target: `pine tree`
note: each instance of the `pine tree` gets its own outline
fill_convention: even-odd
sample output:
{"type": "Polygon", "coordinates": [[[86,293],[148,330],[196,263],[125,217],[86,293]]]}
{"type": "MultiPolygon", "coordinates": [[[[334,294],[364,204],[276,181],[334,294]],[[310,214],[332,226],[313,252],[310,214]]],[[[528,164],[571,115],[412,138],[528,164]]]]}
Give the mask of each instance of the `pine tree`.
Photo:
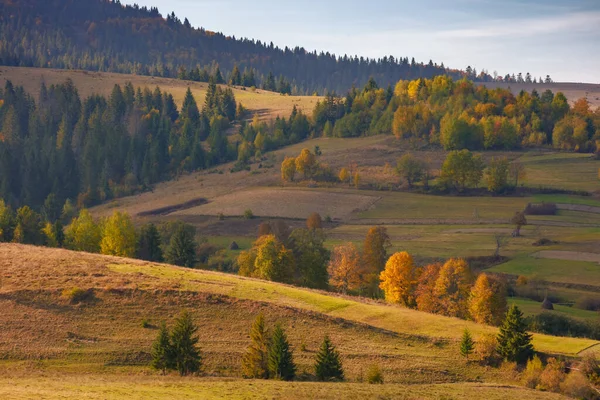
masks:
{"type": "Polygon", "coordinates": [[[344,380],[344,374],[339,354],[331,342],[328,336],[326,336],[316,357],[315,372],[318,379],[322,381],[339,380],[344,380]]]}
{"type": "Polygon", "coordinates": [[[156,369],[161,370],[164,375],[167,370],[173,368],[173,354],[170,336],[166,324],[163,322],[160,327],[160,329],[156,339],[152,346],[152,367],[156,369]]]}
{"type": "Polygon", "coordinates": [[[166,255],[166,261],[171,264],[191,268],[195,265],[196,259],[196,255],[195,228],[181,224],[177,226],[171,238],[166,255]]]}
{"type": "Polygon", "coordinates": [[[161,239],[158,230],[154,224],[150,223],[142,227],[139,237],[137,254],[137,258],[148,261],[163,262],[163,256],[161,248],[161,239]]]}
{"type": "Polygon", "coordinates": [[[498,337],[498,352],[505,360],[513,362],[524,363],[533,357],[534,353],[533,345],[531,344],[532,336],[526,332],[526,325],[523,318],[523,314],[516,305],[512,305],[507,312],[504,322],[502,323],[498,337]]]}
{"type": "Polygon", "coordinates": [[[251,329],[250,335],[252,343],[248,348],[242,359],[242,370],[244,378],[263,379],[268,379],[269,375],[269,367],[268,363],[269,357],[268,340],[268,333],[265,326],[265,322],[263,314],[261,312],[256,318],[251,329]]]}
{"type": "Polygon", "coordinates": [[[469,356],[473,352],[474,348],[474,342],[470,333],[468,329],[465,329],[460,343],[460,354],[468,360],[469,356]]]}
{"type": "Polygon", "coordinates": [[[193,323],[191,316],[187,311],[183,311],[180,316],[176,319],[174,328],[173,328],[171,337],[172,355],[173,366],[179,372],[182,377],[199,371],[202,364],[202,360],[199,348],[196,346],[199,340],[196,334],[198,328],[193,323]]]}
{"type": "Polygon", "coordinates": [[[281,326],[277,324],[274,330],[268,356],[268,367],[270,378],[289,381],[295,377],[296,367],[293,361],[293,355],[285,333],[281,326]]]}

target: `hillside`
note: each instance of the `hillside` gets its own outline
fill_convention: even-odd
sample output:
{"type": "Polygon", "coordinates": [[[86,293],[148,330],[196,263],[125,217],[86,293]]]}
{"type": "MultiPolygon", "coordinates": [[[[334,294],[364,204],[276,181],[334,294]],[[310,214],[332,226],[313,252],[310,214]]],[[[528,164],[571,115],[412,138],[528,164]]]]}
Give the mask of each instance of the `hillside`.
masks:
{"type": "MultiPolygon", "coordinates": [[[[77,70],[66,70],[0,66],[0,86],[4,87],[6,81],[10,81],[16,86],[23,86],[26,92],[38,100],[42,81],[48,86],[62,84],[68,79],[72,80],[82,99],[95,94],[109,97],[115,85],[123,86],[130,81],[135,87],[147,87],[152,90],[158,86],[162,91],[172,94],[177,106],[181,107],[186,91],[190,87],[198,104],[204,104],[208,84],[175,79],[103,72],[92,72],[77,70]]],[[[315,96],[282,96],[281,94],[258,89],[254,90],[233,87],[233,91],[237,101],[242,103],[252,114],[257,114],[262,120],[271,120],[278,116],[285,117],[289,116],[294,106],[310,114],[321,97],[315,96]]]]}
{"type": "Polygon", "coordinates": [[[271,72],[277,77],[284,76],[298,93],[311,94],[315,91],[322,93],[328,90],[344,93],[353,86],[362,87],[372,75],[384,87],[402,78],[429,77],[447,72],[456,76],[460,75],[459,71],[449,70],[432,62],[420,64],[413,59],[388,57],[377,60],[348,56],[339,57],[298,47],[281,49],[270,44],[248,39],[239,39],[192,26],[173,14],[163,17],[156,8],[123,6],[118,2],[94,0],[71,1],[67,0],[1,0],[0,5],[0,30],[3,40],[0,50],[0,65],[28,66],[118,72],[169,77],[176,77],[181,66],[189,70],[196,67],[205,68],[213,72],[217,64],[227,76],[237,64],[241,70],[253,68],[258,82],[263,83],[271,72]]]}
{"type": "MultiPolygon", "coordinates": [[[[251,381],[222,380],[239,376],[239,359],[248,343],[247,333],[252,320],[261,311],[270,325],[278,321],[288,330],[300,371],[310,373],[311,360],[323,334],[328,333],[342,354],[349,380],[354,383],[372,363],[379,363],[384,371],[387,385],[376,387],[363,385],[293,384],[268,383],[252,390],[256,398],[285,396],[279,391],[294,388],[292,398],[312,397],[333,398],[336,393],[351,396],[409,392],[427,398],[436,398],[442,393],[451,398],[478,398],[483,390],[492,398],[503,398],[509,394],[521,398],[554,398],[549,395],[503,385],[512,383],[510,373],[457,361],[456,340],[466,326],[477,336],[495,329],[455,319],[431,315],[396,307],[229,275],[96,255],[2,243],[0,247],[0,303],[3,310],[0,340],[0,393],[13,393],[17,399],[40,395],[52,398],[74,396],[73,388],[89,391],[93,398],[115,398],[129,390],[141,390],[148,381],[149,348],[161,320],[171,320],[184,308],[189,309],[200,328],[200,343],[204,353],[205,374],[214,378],[206,379],[152,378],[152,392],[156,399],[168,396],[175,390],[196,390],[216,398],[229,393],[236,397],[250,389],[251,381]],[[75,288],[92,291],[81,303],[74,304],[62,295],[63,290],[75,288]]],[[[539,351],[573,356],[594,345],[594,341],[536,335],[534,342],[539,351]]]]}

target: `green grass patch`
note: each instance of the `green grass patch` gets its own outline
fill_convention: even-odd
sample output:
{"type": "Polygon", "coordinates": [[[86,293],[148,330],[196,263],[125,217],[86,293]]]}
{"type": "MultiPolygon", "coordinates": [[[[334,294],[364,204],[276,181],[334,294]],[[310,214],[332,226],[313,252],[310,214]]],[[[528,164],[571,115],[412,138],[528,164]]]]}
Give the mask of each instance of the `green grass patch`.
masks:
{"type": "Polygon", "coordinates": [[[495,272],[516,275],[522,275],[531,278],[537,278],[553,282],[600,286],[600,264],[591,262],[563,260],[537,258],[529,256],[521,256],[490,269],[491,272],[495,272]]]}
{"type": "Polygon", "coordinates": [[[526,167],[527,178],[524,183],[528,186],[533,187],[543,187],[576,190],[594,191],[600,189],[600,182],[598,179],[598,171],[600,168],[600,161],[593,159],[590,154],[568,153],[557,153],[543,154],[530,152],[519,159],[526,167]]]}
{"type": "Polygon", "coordinates": [[[531,315],[535,315],[546,312],[584,320],[598,320],[598,312],[578,309],[574,307],[557,304],[553,304],[554,310],[544,310],[541,306],[542,303],[527,299],[517,298],[509,298],[509,304],[516,304],[526,316],[531,315]]]}

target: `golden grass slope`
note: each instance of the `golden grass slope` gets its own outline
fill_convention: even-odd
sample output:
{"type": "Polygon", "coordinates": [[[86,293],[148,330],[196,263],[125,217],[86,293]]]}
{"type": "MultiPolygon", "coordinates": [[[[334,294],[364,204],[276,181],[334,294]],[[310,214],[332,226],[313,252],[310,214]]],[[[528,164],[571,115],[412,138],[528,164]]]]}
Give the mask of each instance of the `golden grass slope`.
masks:
{"type": "MultiPolygon", "coordinates": [[[[23,86],[27,92],[33,95],[37,101],[42,81],[48,85],[64,83],[68,79],[72,79],[82,98],[93,94],[109,96],[115,84],[123,85],[130,81],[134,86],[147,87],[153,90],[157,86],[173,95],[177,104],[181,106],[188,87],[190,87],[199,105],[203,104],[208,84],[174,79],[113,73],[97,72],[20,67],[11,67],[1,66],[0,71],[0,85],[4,86],[6,81],[10,80],[13,84],[23,86]]],[[[315,96],[283,96],[277,93],[257,89],[253,92],[249,89],[233,88],[236,100],[242,104],[253,113],[257,113],[261,119],[271,119],[277,116],[288,117],[295,105],[309,115],[320,98],[315,96]]]]}

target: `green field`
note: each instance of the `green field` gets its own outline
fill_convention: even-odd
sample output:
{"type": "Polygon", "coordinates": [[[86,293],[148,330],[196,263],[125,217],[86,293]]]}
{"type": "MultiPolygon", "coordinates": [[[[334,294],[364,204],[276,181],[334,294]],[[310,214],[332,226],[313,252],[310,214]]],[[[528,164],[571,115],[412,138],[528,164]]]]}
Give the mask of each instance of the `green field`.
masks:
{"type": "Polygon", "coordinates": [[[594,262],[574,261],[536,258],[528,256],[522,256],[511,260],[506,263],[491,268],[489,271],[514,275],[522,275],[529,278],[538,278],[553,282],[600,286],[600,265],[594,262]]]}
{"type": "Polygon", "coordinates": [[[554,310],[543,310],[541,307],[541,303],[532,300],[517,298],[511,298],[507,301],[511,304],[516,304],[526,316],[539,314],[540,312],[544,312],[586,320],[595,321],[599,318],[599,313],[594,311],[583,310],[573,307],[557,304],[553,304],[554,310]]]}
{"type": "Polygon", "coordinates": [[[600,168],[600,160],[593,159],[590,154],[568,153],[553,153],[549,154],[533,152],[529,152],[519,159],[526,167],[527,178],[524,182],[526,186],[535,187],[539,186],[543,187],[576,190],[594,191],[600,189],[600,181],[598,177],[598,172],[600,168]]]}

